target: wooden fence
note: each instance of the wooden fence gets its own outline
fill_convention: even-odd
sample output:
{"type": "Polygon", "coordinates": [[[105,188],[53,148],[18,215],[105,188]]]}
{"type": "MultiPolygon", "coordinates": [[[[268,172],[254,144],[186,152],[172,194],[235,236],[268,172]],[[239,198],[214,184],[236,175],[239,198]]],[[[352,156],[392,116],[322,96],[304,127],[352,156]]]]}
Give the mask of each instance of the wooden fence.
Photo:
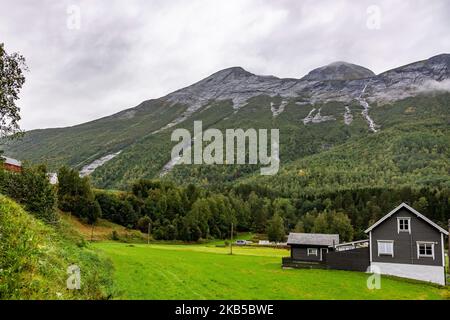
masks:
{"type": "Polygon", "coordinates": [[[360,271],[365,272],[370,265],[369,248],[359,248],[350,250],[329,252],[329,253],[325,255],[326,259],[325,263],[329,269],[333,269],[355,271],[360,271]]]}

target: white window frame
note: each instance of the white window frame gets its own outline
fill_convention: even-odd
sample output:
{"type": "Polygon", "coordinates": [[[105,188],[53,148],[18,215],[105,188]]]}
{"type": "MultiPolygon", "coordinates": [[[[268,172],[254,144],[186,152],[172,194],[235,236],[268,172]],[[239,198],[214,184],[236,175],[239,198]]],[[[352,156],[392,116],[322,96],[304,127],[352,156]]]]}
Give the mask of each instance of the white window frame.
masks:
{"type": "Polygon", "coordinates": [[[397,220],[397,229],[398,233],[403,232],[409,232],[407,233],[411,234],[411,218],[409,217],[398,217],[397,220]],[[407,220],[408,222],[408,229],[406,230],[401,230],[400,227],[400,221],[402,220],[407,220]]]}
{"type": "Polygon", "coordinates": [[[307,256],[318,256],[318,249],[316,248],[307,248],[307,256]],[[310,249],[311,251],[315,251],[315,253],[310,253],[310,249]]]}
{"type": "Polygon", "coordinates": [[[392,240],[377,240],[377,250],[378,256],[390,256],[394,257],[394,241],[392,240]],[[391,243],[392,245],[392,253],[380,253],[380,249],[379,244],[382,243],[391,243]]]}
{"type": "Polygon", "coordinates": [[[435,259],[435,242],[425,241],[417,241],[417,259],[424,258],[432,258],[434,261],[435,259]],[[432,253],[431,255],[424,254],[420,254],[420,245],[431,245],[432,253]]]}

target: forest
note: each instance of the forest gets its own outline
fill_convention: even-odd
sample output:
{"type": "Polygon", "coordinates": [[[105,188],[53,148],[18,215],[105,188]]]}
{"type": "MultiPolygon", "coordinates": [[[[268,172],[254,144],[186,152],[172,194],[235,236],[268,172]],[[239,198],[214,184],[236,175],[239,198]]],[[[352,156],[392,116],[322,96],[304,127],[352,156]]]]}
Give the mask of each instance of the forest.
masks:
{"type": "Polygon", "coordinates": [[[269,240],[283,242],[289,232],[339,233],[343,241],[365,239],[364,230],[373,223],[402,202],[406,202],[445,228],[450,215],[450,189],[425,187],[417,189],[406,187],[396,189],[384,188],[357,188],[324,193],[306,194],[290,198],[284,197],[267,186],[241,183],[235,186],[212,190],[199,187],[194,184],[179,185],[167,180],[140,180],[134,183],[128,191],[112,191],[93,188],[88,177],[81,178],[76,170],[64,167],[59,170],[59,182],[57,186],[51,186],[46,175],[45,166],[27,167],[19,174],[1,170],[0,181],[0,192],[14,199],[42,220],[51,223],[57,219],[56,208],[74,215],[95,226],[97,219],[101,217],[131,229],[136,229],[151,235],[155,240],[179,240],[192,242],[204,239],[229,239],[232,223],[236,232],[250,232],[258,234],[267,234],[269,240]]]}

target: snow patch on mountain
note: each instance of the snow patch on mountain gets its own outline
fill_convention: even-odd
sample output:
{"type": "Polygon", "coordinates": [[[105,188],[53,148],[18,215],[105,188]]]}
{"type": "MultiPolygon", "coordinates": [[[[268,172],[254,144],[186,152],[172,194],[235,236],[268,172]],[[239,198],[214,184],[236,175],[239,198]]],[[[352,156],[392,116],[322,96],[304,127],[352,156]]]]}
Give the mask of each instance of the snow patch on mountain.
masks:
{"type": "Polygon", "coordinates": [[[287,107],[288,101],[284,100],[283,100],[280,105],[276,106],[275,103],[271,102],[271,110],[273,117],[277,117],[279,115],[283,112],[284,112],[286,105],[287,107]]]}
{"type": "Polygon", "coordinates": [[[305,125],[309,123],[318,124],[316,123],[321,123],[323,122],[336,120],[337,119],[333,116],[322,116],[321,113],[321,109],[320,107],[315,115],[314,116],[314,112],[317,110],[314,108],[309,112],[308,116],[303,119],[303,122],[305,125]]]}
{"type": "Polygon", "coordinates": [[[115,153],[109,154],[100,158],[85,166],[81,169],[79,173],[80,177],[82,177],[90,175],[99,167],[103,165],[107,162],[111,160],[120,154],[122,152],[121,150],[115,153]]]}
{"type": "Polygon", "coordinates": [[[366,91],[368,85],[366,84],[361,92],[361,93],[357,100],[358,100],[360,104],[363,108],[362,114],[369,126],[369,128],[372,132],[376,133],[377,132],[376,125],[373,119],[370,117],[369,112],[370,106],[367,101],[363,97],[366,91]]]}
{"type": "Polygon", "coordinates": [[[350,125],[353,121],[353,116],[349,107],[347,106],[345,106],[344,121],[344,122],[346,125],[350,125]]]}
{"type": "Polygon", "coordinates": [[[321,123],[323,122],[336,120],[334,116],[322,116],[321,113],[321,108],[320,108],[315,116],[313,117],[312,122],[313,123],[321,123]]]}
{"type": "Polygon", "coordinates": [[[200,105],[194,105],[190,107],[185,111],[178,117],[172,121],[161,128],[157,130],[152,132],[152,134],[155,134],[161,132],[177,125],[182,122],[186,120],[195,112],[203,106],[200,105]]]}
{"type": "Polygon", "coordinates": [[[311,122],[312,122],[313,116],[313,114],[316,110],[314,107],[309,113],[303,120],[303,122],[305,125],[311,122]]]}

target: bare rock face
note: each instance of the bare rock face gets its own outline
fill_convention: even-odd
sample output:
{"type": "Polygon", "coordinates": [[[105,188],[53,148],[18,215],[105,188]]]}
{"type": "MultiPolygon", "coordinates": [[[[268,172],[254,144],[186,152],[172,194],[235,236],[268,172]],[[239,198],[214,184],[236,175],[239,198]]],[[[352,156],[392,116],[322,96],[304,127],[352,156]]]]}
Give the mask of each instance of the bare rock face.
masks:
{"type": "Polygon", "coordinates": [[[196,109],[212,100],[232,100],[233,104],[236,109],[246,104],[247,100],[252,97],[263,94],[267,94],[273,96],[282,93],[284,88],[291,83],[295,84],[297,80],[281,79],[271,76],[261,76],[255,75],[247,71],[240,67],[232,67],[215,73],[208,77],[190,86],[174,92],[165,97],[168,100],[177,103],[181,103],[189,105],[196,109]]]}
{"type": "Polygon", "coordinates": [[[420,93],[436,91],[450,91],[450,83],[448,82],[450,78],[450,54],[442,54],[429,59],[417,62],[391,70],[385,72],[372,79],[369,83],[367,90],[368,97],[370,101],[378,101],[383,102],[397,100],[416,95],[420,93]]]}
{"type": "Polygon", "coordinates": [[[253,74],[240,67],[234,67],[222,70],[190,86],[174,92],[162,98],[172,103],[179,103],[187,105],[189,109],[179,118],[184,120],[199,109],[212,101],[231,100],[236,110],[246,105],[250,98],[261,95],[266,95],[271,97],[280,96],[286,101],[300,97],[305,104],[314,104],[332,101],[338,101],[348,103],[356,101],[367,103],[377,102],[382,103],[398,100],[425,92],[440,90],[450,91],[450,54],[442,54],[423,61],[417,62],[376,75],[368,69],[360,66],[344,62],[336,62],[314,70],[301,79],[284,79],[273,76],[261,76],[253,74]]]}
{"type": "Polygon", "coordinates": [[[376,75],[370,70],[361,66],[345,62],[335,62],[326,66],[315,69],[302,78],[302,80],[318,81],[337,80],[350,80],[370,78],[376,75]]]}

